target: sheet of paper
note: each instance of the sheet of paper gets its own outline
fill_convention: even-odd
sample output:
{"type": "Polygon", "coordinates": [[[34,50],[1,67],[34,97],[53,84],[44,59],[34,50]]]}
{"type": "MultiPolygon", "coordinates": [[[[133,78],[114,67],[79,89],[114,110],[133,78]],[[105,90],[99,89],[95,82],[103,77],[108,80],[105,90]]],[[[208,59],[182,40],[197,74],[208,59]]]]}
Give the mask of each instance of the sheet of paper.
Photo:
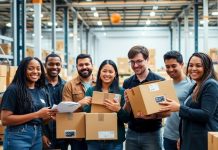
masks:
{"type": "Polygon", "coordinates": [[[51,109],[57,109],[59,113],[60,112],[73,112],[80,107],[80,104],[75,102],[61,102],[57,105],[54,104],[51,109]]]}

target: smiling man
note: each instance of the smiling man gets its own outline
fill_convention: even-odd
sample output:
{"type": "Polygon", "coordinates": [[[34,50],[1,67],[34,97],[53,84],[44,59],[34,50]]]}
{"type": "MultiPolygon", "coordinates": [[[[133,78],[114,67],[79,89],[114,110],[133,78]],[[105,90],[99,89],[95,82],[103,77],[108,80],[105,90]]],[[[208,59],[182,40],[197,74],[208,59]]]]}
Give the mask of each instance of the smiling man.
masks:
{"type": "MultiPolygon", "coordinates": [[[[96,80],[94,76],[92,74],[93,67],[92,60],[91,56],[87,54],[79,54],[76,59],[76,67],[78,72],[78,76],[77,76],[70,81],[66,83],[65,87],[64,85],[63,96],[63,101],[70,101],[77,102],[81,104],[81,106],[88,105],[90,104],[91,100],[91,98],[85,97],[85,93],[88,88],[95,85],[96,84],[96,80]]],[[[85,150],[88,148],[84,139],[69,139],[67,143],[71,145],[71,149],[74,150],[85,150]]],[[[76,111],[82,111],[82,109],[80,108],[76,111]]]]}
{"type": "MultiPolygon", "coordinates": [[[[46,88],[45,86],[46,91],[49,95],[50,102],[50,106],[52,106],[54,104],[58,104],[61,102],[62,98],[62,93],[65,82],[66,83],[59,75],[60,72],[62,67],[62,61],[59,55],[55,54],[56,53],[52,53],[48,55],[45,60],[45,68],[47,73],[46,76],[46,88]]],[[[50,121],[45,127],[44,133],[43,137],[44,149],[54,149],[61,148],[62,150],[63,142],[65,141],[61,140],[57,140],[56,137],[56,125],[55,121],[50,121]]]]}
{"type": "MultiPolygon", "coordinates": [[[[184,65],[182,56],[179,52],[175,51],[168,51],[164,56],[164,61],[166,69],[167,74],[171,77],[174,83],[174,86],[176,90],[177,96],[180,102],[180,104],[183,104],[189,93],[189,91],[192,86],[192,84],[189,78],[184,74],[183,69],[183,65],[184,65]]],[[[180,118],[178,112],[173,112],[175,113],[171,113],[170,117],[167,118],[166,124],[164,128],[164,135],[163,133],[164,139],[164,149],[167,150],[177,150],[177,141],[179,138],[179,126],[180,118]]]]}

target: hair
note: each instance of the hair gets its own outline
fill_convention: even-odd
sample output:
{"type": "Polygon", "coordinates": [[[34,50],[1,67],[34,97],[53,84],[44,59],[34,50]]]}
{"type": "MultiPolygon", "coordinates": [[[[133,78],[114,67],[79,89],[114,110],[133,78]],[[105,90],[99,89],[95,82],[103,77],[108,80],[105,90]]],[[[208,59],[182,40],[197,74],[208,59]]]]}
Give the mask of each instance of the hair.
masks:
{"type": "Polygon", "coordinates": [[[181,53],[177,51],[167,51],[169,52],[165,53],[163,59],[164,57],[164,61],[167,60],[172,59],[176,59],[177,62],[181,64],[183,64],[183,58],[181,53]]]}
{"type": "Polygon", "coordinates": [[[102,90],[102,81],[100,77],[100,74],[103,67],[108,64],[112,66],[114,68],[116,76],[115,77],[111,85],[110,84],[110,89],[111,89],[115,92],[113,93],[117,93],[117,95],[120,91],[119,86],[119,76],[117,67],[115,63],[111,60],[104,60],[101,64],[98,71],[97,75],[97,79],[96,83],[95,90],[100,91],[102,90]]]}
{"type": "Polygon", "coordinates": [[[57,57],[61,60],[59,61],[62,61],[60,56],[54,53],[50,53],[52,54],[47,55],[45,59],[45,63],[47,63],[50,56],[51,57],[57,57]]]}
{"type": "Polygon", "coordinates": [[[147,48],[143,46],[135,46],[131,48],[128,53],[128,58],[131,59],[135,57],[136,55],[141,53],[143,56],[143,57],[145,60],[148,59],[149,55],[149,52],[147,48]]]}
{"type": "Polygon", "coordinates": [[[16,86],[17,102],[18,106],[17,106],[19,114],[20,113],[29,113],[33,111],[33,105],[32,98],[29,92],[28,93],[28,88],[26,84],[27,83],[27,79],[26,75],[27,67],[29,64],[31,60],[35,60],[39,62],[41,69],[41,74],[40,78],[35,84],[36,87],[41,88],[45,86],[45,73],[43,65],[39,59],[35,57],[27,57],[23,59],[19,65],[13,80],[11,84],[17,85],[16,86]]]}
{"type": "Polygon", "coordinates": [[[187,66],[186,75],[188,75],[188,70],[190,63],[190,61],[194,56],[200,58],[203,66],[203,72],[204,72],[200,83],[198,87],[196,89],[193,94],[193,101],[196,101],[197,103],[197,100],[199,97],[202,91],[204,85],[206,81],[210,78],[215,79],[217,82],[217,78],[216,73],[214,69],[212,60],[211,59],[208,55],[204,53],[199,52],[197,53],[192,54],[192,55],[189,59],[187,66]]]}
{"type": "Polygon", "coordinates": [[[92,65],[92,59],[90,55],[88,54],[79,54],[76,59],[76,64],[78,64],[78,60],[81,59],[89,58],[92,65]]]}

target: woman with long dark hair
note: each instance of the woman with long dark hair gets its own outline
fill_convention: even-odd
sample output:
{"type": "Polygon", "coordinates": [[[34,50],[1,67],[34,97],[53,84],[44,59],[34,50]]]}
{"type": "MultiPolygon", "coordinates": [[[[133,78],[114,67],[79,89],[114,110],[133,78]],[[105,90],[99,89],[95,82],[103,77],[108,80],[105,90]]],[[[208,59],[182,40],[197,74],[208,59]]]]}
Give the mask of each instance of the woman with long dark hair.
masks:
{"type": "Polygon", "coordinates": [[[42,130],[41,126],[43,119],[47,119],[51,117],[52,111],[45,105],[48,105],[48,97],[43,89],[45,82],[45,74],[43,66],[41,62],[38,58],[34,57],[25,57],[21,62],[17,70],[13,80],[5,92],[2,99],[1,108],[1,115],[2,125],[6,126],[3,144],[4,150],[25,149],[38,150],[42,149],[42,133],[41,135],[42,130]]]}
{"type": "Polygon", "coordinates": [[[218,85],[216,73],[215,73],[212,60],[207,54],[201,53],[194,53],[190,58],[188,62],[187,70],[187,74],[191,79],[195,81],[195,85],[191,90],[189,95],[185,101],[183,105],[171,100],[167,100],[167,102],[162,102],[163,105],[166,105],[164,109],[172,111],[172,112],[179,111],[179,116],[181,117],[180,132],[180,146],[179,146],[181,150],[207,150],[207,137],[208,131],[218,131],[218,85]]]}
{"type": "MultiPolygon", "coordinates": [[[[106,141],[88,141],[88,150],[123,150],[123,143],[125,140],[125,133],[124,122],[127,122],[129,117],[129,113],[121,108],[123,107],[123,106],[125,102],[124,97],[124,89],[119,86],[119,77],[118,70],[115,63],[111,60],[104,60],[101,64],[98,71],[97,77],[96,86],[89,88],[86,93],[86,96],[91,96],[92,98],[93,92],[94,91],[98,91],[102,92],[120,94],[121,96],[121,100],[120,102],[107,100],[105,100],[104,104],[106,108],[110,109],[112,111],[117,113],[118,121],[117,120],[118,128],[118,140],[113,140],[105,142],[106,141]]],[[[90,105],[86,105],[85,107],[84,105],[84,111],[89,112],[90,112],[91,108],[91,106],[90,105]]]]}

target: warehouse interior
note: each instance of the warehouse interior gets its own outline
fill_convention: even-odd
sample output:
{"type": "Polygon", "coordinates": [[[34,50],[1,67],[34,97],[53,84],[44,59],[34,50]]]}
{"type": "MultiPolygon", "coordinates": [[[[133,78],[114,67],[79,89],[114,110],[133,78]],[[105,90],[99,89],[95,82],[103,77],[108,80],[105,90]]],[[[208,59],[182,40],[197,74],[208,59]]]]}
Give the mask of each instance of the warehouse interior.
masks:
{"type": "MultiPolygon", "coordinates": [[[[33,56],[37,57],[44,62],[46,56],[52,52],[58,53],[63,61],[63,67],[61,75],[67,82],[76,75],[75,60],[78,54],[83,53],[90,54],[93,59],[96,74],[99,66],[103,60],[108,59],[115,61],[118,66],[120,74],[120,84],[133,73],[128,63],[127,54],[131,47],[137,45],[142,45],[148,48],[150,53],[150,69],[169,79],[169,77],[166,73],[163,58],[164,53],[171,50],[179,51],[184,56],[185,64],[187,63],[189,57],[195,52],[204,52],[210,55],[214,63],[214,69],[218,72],[218,0],[0,0],[0,66],[12,66],[9,68],[1,68],[0,77],[1,86],[0,87],[0,92],[3,93],[12,80],[18,66],[23,58],[29,56],[33,56]],[[1,75],[4,71],[9,73],[1,75]]],[[[3,130],[0,133],[2,141],[3,134],[3,130]]]]}

